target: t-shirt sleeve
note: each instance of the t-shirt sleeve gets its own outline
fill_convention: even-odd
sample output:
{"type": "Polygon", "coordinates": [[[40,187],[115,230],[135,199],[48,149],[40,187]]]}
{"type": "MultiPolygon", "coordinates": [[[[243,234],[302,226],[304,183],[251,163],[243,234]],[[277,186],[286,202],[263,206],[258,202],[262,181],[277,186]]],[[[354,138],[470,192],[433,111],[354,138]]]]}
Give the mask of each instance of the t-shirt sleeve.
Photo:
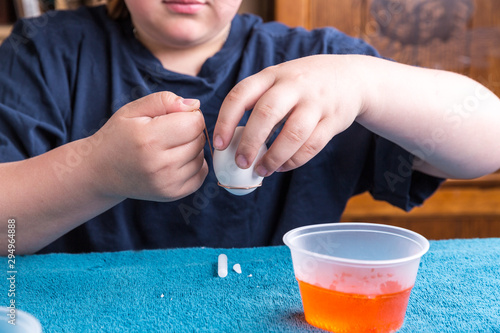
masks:
{"type": "Polygon", "coordinates": [[[16,23],[12,32],[0,47],[0,162],[7,162],[20,160],[39,155],[65,143],[66,133],[65,116],[69,98],[68,85],[64,78],[64,72],[50,53],[50,47],[44,48],[39,48],[37,40],[43,39],[43,25],[38,25],[36,20],[21,20],[16,23]]]}
{"type": "Polygon", "coordinates": [[[413,169],[414,155],[392,142],[378,136],[374,135],[373,168],[373,180],[371,185],[368,189],[374,199],[386,201],[395,206],[407,211],[421,204],[436,191],[444,179],[431,176],[420,172],[413,169]]]}
{"type": "MultiPolygon", "coordinates": [[[[373,133],[371,147],[373,148],[368,158],[370,171],[365,173],[369,179],[364,179],[361,183],[366,186],[359,191],[369,191],[375,200],[382,200],[402,209],[408,211],[416,206],[420,206],[424,201],[435,192],[444,180],[420,172],[413,169],[414,155],[392,142],[373,133]]],[[[353,38],[335,30],[327,28],[323,31],[328,42],[327,52],[335,54],[361,54],[392,60],[381,56],[376,49],[361,39],[353,38]]]]}

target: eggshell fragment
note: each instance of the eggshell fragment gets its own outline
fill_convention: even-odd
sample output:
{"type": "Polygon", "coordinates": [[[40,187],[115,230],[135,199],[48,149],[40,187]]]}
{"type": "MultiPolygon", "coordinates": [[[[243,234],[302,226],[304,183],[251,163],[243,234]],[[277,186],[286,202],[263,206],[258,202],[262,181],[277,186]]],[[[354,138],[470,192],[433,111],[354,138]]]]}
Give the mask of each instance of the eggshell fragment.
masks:
{"type": "Polygon", "coordinates": [[[233,269],[236,273],[241,274],[242,272],[241,265],[237,263],[238,264],[234,264],[233,267],[233,269]]]}
{"type": "Polygon", "coordinates": [[[231,142],[226,149],[221,151],[215,150],[213,154],[213,161],[214,171],[218,181],[226,190],[235,195],[245,195],[254,191],[263,180],[263,177],[261,177],[255,173],[254,168],[257,161],[264,155],[267,150],[266,144],[262,145],[258,153],[251,166],[246,169],[242,169],[237,166],[235,159],[236,151],[241,139],[244,127],[240,126],[236,128],[231,142]]]}

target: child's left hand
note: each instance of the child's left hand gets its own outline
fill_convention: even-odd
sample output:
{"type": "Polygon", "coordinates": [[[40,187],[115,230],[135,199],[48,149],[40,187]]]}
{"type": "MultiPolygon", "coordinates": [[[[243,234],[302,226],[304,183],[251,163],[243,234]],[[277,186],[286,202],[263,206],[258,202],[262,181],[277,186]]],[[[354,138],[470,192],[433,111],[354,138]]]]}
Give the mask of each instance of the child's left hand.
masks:
{"type": "Polygon", "coordinates": [[[214,132],[214,147],[221,150],[226,148],[231,139],[235,128],[246,110],[253,108],[236,154],[236,163],[243,168],[249,167],[257,154],[259,148],[272,133],[275,126],[286,119],[282,130],[268,151],[256,166],[256,172],[262,176],[268,176],[277,170],[287,171],[303,165],[321,151],[334,136],[348,128],[362,111],[364,106],[364,81],[358,72],[356,62],[362,60],[355,56],[316,55],[287,62],[267,68],[237,84],[227,96],[222,105],[214,132]]]}

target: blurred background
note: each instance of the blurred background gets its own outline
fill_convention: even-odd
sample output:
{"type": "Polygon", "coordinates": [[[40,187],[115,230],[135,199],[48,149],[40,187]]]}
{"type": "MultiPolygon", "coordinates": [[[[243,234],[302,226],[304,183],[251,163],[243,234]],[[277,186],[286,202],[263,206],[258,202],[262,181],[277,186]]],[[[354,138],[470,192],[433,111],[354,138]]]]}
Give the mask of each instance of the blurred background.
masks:
{"type": "MultiPolygon", "coordinates": [[[[500,96],[500,1],[495,0],[259,0],[243,0],[240,12],[257,14],[266,21],[277,20],[291,26],[299,26],[309,29],[332,26],[352,36],[364,39],[375,47],[384,56],[406,64],[453,71],[470,77],[482,83],[500,96]]],[[[424,205],[406,213],[383,202],[374,201],[367,193],[356,197],[349,202],[342,221],[375,222],[396,225],[411,229],[431,239],[490,237],[500,237],[500,172],[477,179],[465,181],[449,180],[424,205]]],[[[106,4],[104,0],[0,0],[0,42],[10,33],[13,23],[20,17],[36,16],[50,9],[65,10],[84,5],[91,6],[106,4]]],[[[432,150],[432,138],[422,149],[432,150]]]]}

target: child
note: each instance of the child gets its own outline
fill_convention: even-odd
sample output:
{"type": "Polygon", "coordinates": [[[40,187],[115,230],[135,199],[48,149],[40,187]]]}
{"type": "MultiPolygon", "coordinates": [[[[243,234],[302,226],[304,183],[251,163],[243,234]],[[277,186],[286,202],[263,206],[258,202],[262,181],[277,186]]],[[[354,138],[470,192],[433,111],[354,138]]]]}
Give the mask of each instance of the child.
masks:
{"type": "MultiPolygon", "coordinates": [[[[443,177],[472,178],[492,172],[500,168],[500,100],[487,89],[468,78],[448,72],[411,67],[384,60],[370,46],[330,28],[311,31],[291,29],[278,23],[263,23],[256,16],[235,14],[242,0],[188,0],[182,1],[112,0],[108,6],[64,12],[50,12],[39,18],[20,21],[0,49],[0,221],[15,220],[17,253],[81,252],[198,246],[221,247],[247,247],[280,244],[283,233],[301,225],[338,221],[350,196],[366,191],[406,210],[422,203],[439,185],[443,177]],[[255,171],[265,177],[262,187],[246,196],[234,196],[217,186],[204,133],[205,124],[216,149],[226,148],[237,125],[247,125],[235,158],[241,168],[249,167],[262,143],[278,128],[269,141],[269,151],[257,164],[255,171]]],[[[7,234],[1,235],[0,250],[7,251],[7,234]]]]}

